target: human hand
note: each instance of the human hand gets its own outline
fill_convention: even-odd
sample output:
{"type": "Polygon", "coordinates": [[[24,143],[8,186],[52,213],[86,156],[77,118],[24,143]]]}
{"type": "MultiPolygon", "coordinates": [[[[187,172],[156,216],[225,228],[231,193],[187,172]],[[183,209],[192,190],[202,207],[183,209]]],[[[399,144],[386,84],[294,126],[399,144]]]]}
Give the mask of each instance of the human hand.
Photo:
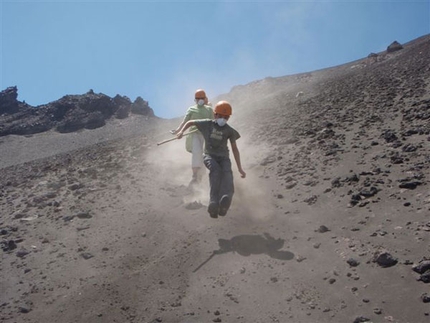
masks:
{"type": "Polygon", "coordinates": [[[242,170],[244,169],[239,169],[240,175],[241,173],[241,178],[245,178],[246,177],[246,173],[242,170]]]}

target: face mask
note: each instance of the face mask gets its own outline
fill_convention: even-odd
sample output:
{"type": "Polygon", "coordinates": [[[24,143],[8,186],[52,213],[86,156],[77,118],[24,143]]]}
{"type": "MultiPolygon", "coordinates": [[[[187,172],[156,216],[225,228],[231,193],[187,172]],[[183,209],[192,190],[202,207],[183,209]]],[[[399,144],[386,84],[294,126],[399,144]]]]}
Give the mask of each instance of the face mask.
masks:
{"type": "Polygon", "coordinates": [[[226,125],[225,124],[227,123],[227,120],[223,118],[219,118],[217,119],[216,120],[217,124],[222,127],[226,125]]]}
{"type": "Polygon", "coordinates": [[[197,101],[197,103],[199,106],[203,106],[204,105],[204,101],[205,100],[201,99],[197,101]]]}

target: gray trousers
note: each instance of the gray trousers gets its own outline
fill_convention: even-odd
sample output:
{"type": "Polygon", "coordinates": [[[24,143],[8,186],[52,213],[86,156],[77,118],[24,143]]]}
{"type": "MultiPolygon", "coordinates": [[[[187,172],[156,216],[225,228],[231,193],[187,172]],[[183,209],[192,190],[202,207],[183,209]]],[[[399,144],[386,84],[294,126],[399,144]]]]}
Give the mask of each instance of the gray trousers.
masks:
{"type": "Polygon", "coordinates": [[[223,195],[228,195],[231,202],[233,195],[234,191],[233,176],[231,162],[229,157],[210,155],[204,154],[204,165],[208,168],[209,172],[210,192],[210,203],[214,203],[218,204],[220,200],[223,195]]]}

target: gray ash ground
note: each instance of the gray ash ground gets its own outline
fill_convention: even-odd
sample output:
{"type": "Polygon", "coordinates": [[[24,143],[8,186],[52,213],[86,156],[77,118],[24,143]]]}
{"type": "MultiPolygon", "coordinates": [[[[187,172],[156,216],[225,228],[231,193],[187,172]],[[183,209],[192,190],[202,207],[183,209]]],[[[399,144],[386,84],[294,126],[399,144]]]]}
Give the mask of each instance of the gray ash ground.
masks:
{"type": "Polygon", "coordinates": [[[231,101],[234,109],[231,124],[243,135],[238,144],[248,177],[242,180],[234,168],[236,191],[231,209],[225,218],[211,219],[207,213],[207,179],[199,187],[189,188],[189,154],[184,151],[184,141],[176,141],[160,146],[156,146],[180,120],[157,120],[155,124],[123,135],[125,129],[132,129],[132,120],[123,120],[121,126],[109,128],[110,140],[93,140],[99,129],[80,131],[78,143],[74,134],[61,135],[61,148],[49,149],[44,143],[59,136],[54,133],[38,134],[28,138],[3,137],[0,145],[1,155],[10,153],[13,139],[28,147],[45,147],[24,160],[8,155],[8,164],[0,168],[0,234],[2,250],[1,270],[0,319],[5,322],[352,322],[424,322],[430,319],[429,289],[430,275],[430,191],[428,185],[430,158],[430,37],[426,36],[411,42],[394,52],[385,52],[333,68],[297,75],[267,79],[236,87],[229,93],[220,97],[231,101]]]}

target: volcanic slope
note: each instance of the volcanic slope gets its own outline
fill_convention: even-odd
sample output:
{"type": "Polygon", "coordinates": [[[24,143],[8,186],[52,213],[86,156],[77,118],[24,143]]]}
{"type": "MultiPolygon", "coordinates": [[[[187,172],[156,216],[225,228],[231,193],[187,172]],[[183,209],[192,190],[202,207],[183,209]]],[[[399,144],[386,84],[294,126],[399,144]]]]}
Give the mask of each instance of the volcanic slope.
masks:
{"type": "MultiPolygon", "coordinates": [[[[430,156],[430,36],[425,36],[403,45],[403,49],[390,53],[385,52],[347,64],[314,72],[277,78],[269,78],[233,88],[231,92],[217,98],[232,101],[233,113],[230,123],[243,135],[238,144],[247,178],[241,179],[233,163],[236,193],[228,216],[211,219],[207,213],[208,185],[206,177],[200,186],[188,188],[190,155],[184,150],[184,139],[157,146],[181,120],[154,120],[150,131],[140,130],[139,135],[104,142],[59,154],[45,152],[48,157],[0,168],[0,230],[2,242],[0,316],[3,322],[376,322],[421,322],[429,320],[428,287],[429,277],[430,193],[428,187],[430,156]]],[[[25,138],[36,148],[54,132],[25,138]]],[[[91,137],[94,132],[86,130],[79,135],[91,137]]],[[[132,120],[124,120],[119,132],[132,120]]]]}

